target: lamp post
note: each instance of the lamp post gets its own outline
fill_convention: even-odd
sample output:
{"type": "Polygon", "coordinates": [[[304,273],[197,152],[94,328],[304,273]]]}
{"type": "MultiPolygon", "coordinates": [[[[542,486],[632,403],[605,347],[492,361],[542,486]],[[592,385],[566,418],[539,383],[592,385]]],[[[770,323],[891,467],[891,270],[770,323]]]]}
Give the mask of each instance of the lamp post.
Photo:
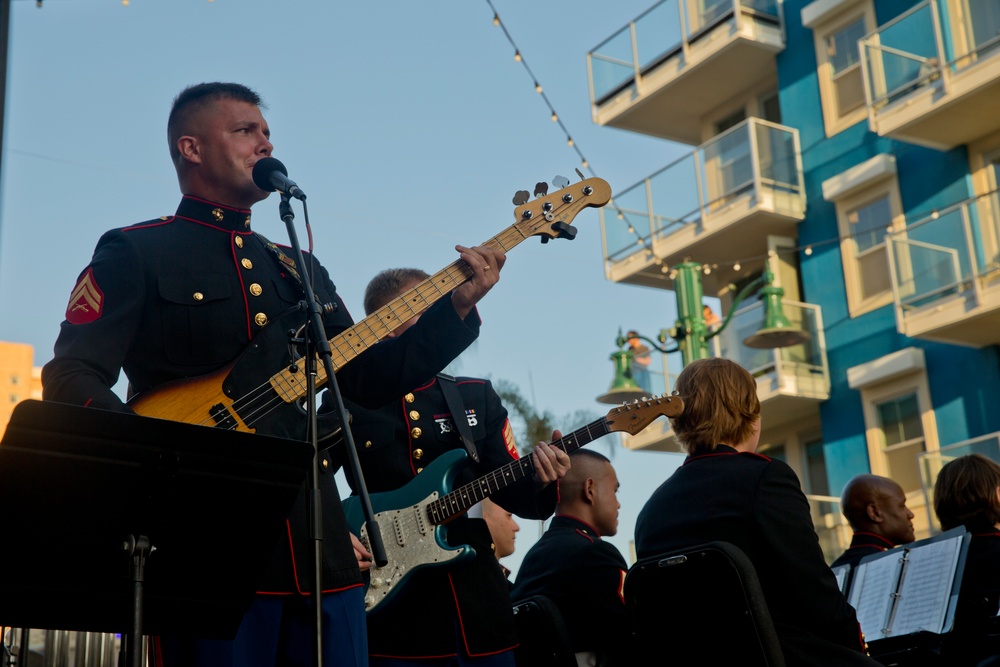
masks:
{"type": "MultiPolygon", "coordinates": [[[[764,327],[742,341],[745,346],[761,349],[772,349],[800,344],[810,340],[809,332],[793,327],[783,312],[782,305],[783,289],[773,285],[773,273],[766,267],[763,274],[738,292],[726,316],[718,328],[709,333],[704,316],[703,291],[701,280],[701,265],[694,262],[685,262],[674,267],[678,317],[674,329],[660,332],[659,343],[641,335],[634,336],[648,343],[663,354],[680,351],[684,367],[695,360],[711,357],[707,341],[725,330],[742,301],[759,290],[764,304],[764,327]],[[676,346],[668,349],[663,346],[668,336],[676,342],[676,346]]],[[[610,355],[615,365],[615,376],[608,392],[597,397],[598,402],[614,404],[645,397],[650,393],[638,385],[632,377],[631,367],[633,355],[625,346],[627,342],[620,330],[616,343],[620,349],[610,355]]]]}

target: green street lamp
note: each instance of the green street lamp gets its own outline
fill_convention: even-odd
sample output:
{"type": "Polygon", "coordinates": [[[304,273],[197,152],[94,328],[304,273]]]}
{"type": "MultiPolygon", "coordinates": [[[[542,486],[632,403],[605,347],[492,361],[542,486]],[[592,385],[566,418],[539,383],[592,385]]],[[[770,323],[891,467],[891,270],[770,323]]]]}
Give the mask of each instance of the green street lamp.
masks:
{"type": "MultiPolygon", "coordinates": [[[[635,336],[648,343],[662,353],[681,352],[683,365],[711,356],[707,342],[725,330],[742,301],[759,290],[764,304],[764,326],[742,342],[746,346],[759,349],[773,349],[801,344],[810,341],[809,333],[793,326],[784,314],[782,306],[783,288],[773,286],[773,274],[769,269],[738,292],[726,316],[718,328],[710,333],[704,317],[703,292],[701,281],[701,265],[693,262],[685,262],[676,266],[675,291],[677,299],[678,317],[673,330],[660,332],[659,343],[640,335],[635,336]],[[676,342],[676,346],[668,349],[663,346],[668,336],[676,342]]],[[[632,377],[632,352],[624,348],[626,341],[620,330],[616,343],[620,349],[610,355],[615,365],[615,376],[608,392],[597,397],[598,402],[613,404],[639,399],[648,396],[649,392],[638,385],[632,377]]]]}

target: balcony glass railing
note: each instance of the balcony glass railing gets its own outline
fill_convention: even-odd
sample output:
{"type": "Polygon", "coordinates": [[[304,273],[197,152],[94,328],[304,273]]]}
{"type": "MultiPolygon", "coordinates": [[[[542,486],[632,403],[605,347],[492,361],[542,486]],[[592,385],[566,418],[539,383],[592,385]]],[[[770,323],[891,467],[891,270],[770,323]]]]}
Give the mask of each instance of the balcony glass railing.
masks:
{"type": "Polygon", "coordinates": [[[780,20],[777,0],[661,0],[588,53],[587,58],[590,75],[591,101],[599,105],[638,80],[647,72],[668,59],[682,53],[688,45],[706,31],[727,20],[748,18],[777,24],[780,20]]]}
{"type": "Polygon", "coordinates": [[[1000,45],[1000,8],[997,3],[978,0],[925,0],[859,41],[863,66],[867,99],[870,107],[878,108],[891,103],[941,78],[943,73],[957,73],[974,65],[985,55],[994,53],[1000,45]]]}
{"type": "Polygon", "coordinates": [[[985,281],[1000,274],[1000,200],[996,191],[934,212],[905,226],[902,230],[886,236],[894,296],[898,308],[904,310],[924,307],[940,299],[948,298],[972,288],[977,293],[984,285],[985,281]]]}
{"type": "Polygon", "coordinates": [[[843,553],[850,544],[853,533],[843,515],[839,498],[821,495],[806,494],[809,504],[815,530],[819,539],[820,545],[827,563],[831,563],[843,553]]]}
{"type": "Polygon", "coordinates": [[[940,531],[941,527],[932,509],[934,504],[933,490],[938,474],[943,466],[950,461],[969,454],[980,454],[1000,464],[1000,432],[995,432],[942,447],[938,449],[922,453],[918,457],[918,463],[921,479],[921,485],[925,500],[928,514],[928,520],[933,532],[940,531]]]}
{"type": "Polygon", "coordinates": [[[715,357],[724,357],[736,362],[756,376],[777,373],[778,386],[788,386],[782,379],[790,375],[795,377],[795,385],[809,390],[811,382],[814,391],[829,392],[829,374],[820,306],[783,299],[783,310],[793,327],[806,331],[811,336],[808,342],[788,347],[773,349],[757,349],[744,346],[742,341],[760,329],[764,323],[764,309],[762,301],[740,309],[735,313],[726,329],[708,341],[711,355],[715,357]]]}
{"type": "Polygon", "coordinates": [[[613,214],[606,208],[601,210],[606,258],[611,263],[627,258],[650,244],[651,239],[663,239],[689,225],[701,223],[740,197],[750,196],[759,202],[767,191],[798,201],[798,206],[804,208],[804,188],[797,130],[751,117],[709,141],[693,152],[682,157],[615,196],[614,205],[617,213],[613,214]]]}

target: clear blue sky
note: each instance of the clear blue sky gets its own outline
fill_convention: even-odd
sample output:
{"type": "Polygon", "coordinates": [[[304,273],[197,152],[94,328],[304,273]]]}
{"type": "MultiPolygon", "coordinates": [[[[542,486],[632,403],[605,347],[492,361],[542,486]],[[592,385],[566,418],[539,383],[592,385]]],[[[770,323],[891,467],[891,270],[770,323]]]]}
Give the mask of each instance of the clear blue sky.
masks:
{"type": "MultiPolygon", "coordinates": [[[[479,244],[512,223],[513,193],[559,174],[574,178],[579,161],[498,27],[485,0],[331,2],[327,0],[135,0],[127,8],[118,0],[46,0],[40,9],[33,0],[13,0],[0,216],[0,339],[33,344],[38,366],[48,361],[71,288],[103,231],[174,212],[179,194],[166,146],[165,123],[172,97],[184,86],[202,81],[235,80],[254,87],[265,99],[276,155],[308,194],[316,249],[356,318],[362,314],[361,293],[369,278],[384,267],[417,266],[433,272],[454,260],[454,244],[479,244]]],[[[484,326],[478,343],[461,358],[460,373],[512,380],[543,409],[560,416],[591,409],[595,417],[608,411],[593,398],[607,389],[612,369],[607,357],[619,327],[635,328],[651,336],[677,318],[672,293],[610,283],[604,278],[598,213],[589,210],[577,218],[578,239],[542,245],[532,239],[511,252],[500,283],[480,306],[484,326]]],[[[650,6],[654,0],[500,2],[494,4],[548,96],[597,174],[619,192],[691,149],[591,123],[585,53],[650,6]]],[[[617,450],[614,461],[622,482],[622,526],[615,543],[626,553],[634,518],[644,500],[677,464],[672,456],[617,450]]],[[[255,229],[281,243],[286,239],[275,196],[254,207],[255,229]]],[[[513,567],[538,533],[535,524],[524,525],[513,567]]],[[[613,435],[600,450],[618,443],[613,435]]],[[[565,423],[566,432],[584,424],[565,423]]]]}

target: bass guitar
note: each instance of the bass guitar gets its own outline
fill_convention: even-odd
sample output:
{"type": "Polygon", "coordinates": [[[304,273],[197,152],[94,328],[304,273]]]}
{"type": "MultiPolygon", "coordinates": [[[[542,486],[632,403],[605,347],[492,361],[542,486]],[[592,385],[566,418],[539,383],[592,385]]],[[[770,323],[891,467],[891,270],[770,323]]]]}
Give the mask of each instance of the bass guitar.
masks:
{"type": "MultiPolygon", "coordinates": [[[[531,475],[533,471],[531,456],[520,458],[452,491],[455,479],[468,457],[463,449],[456,449],[439,456],[414,479],[396,491],[371,494],[370,498],[389,561],[384,567],[371,566],[365,600],[366,611],[371,613],[393,597],[413,572],[425,567],[447,564],[474,556],[475,550],[468,545],[455,547],[447,543],[445,523],[469,511],[472,506],[509,485],[531,475]]],[[[646,399],[614,408],[603,417],[549,444],[569,453],[611,432],[620,431],[635,435],[660,416],[673,417],[683,412],[683,402],[678,396],[660,396],[646,399]]],[[[353,496],[343,501],[349,529],[367,545],[367,533],[360,501],[353,496]]]]}
{"type": "MultiPolygon", "coordinates": [[[[276,318],[261,331],[235,362],[212,373],[162,384],[132,398],[127,405],[139,415],[234,430],[254,432],[260,427],[265,434],[304,439],[306,426],[299,403],[306,393],[305,363],[294,356],[294,346],[290,345],[288,330],[297,328],[303,321],[303,311],[294,309],[276,318]]],[[[424,312],[432,305],[472,277],[471,268],[462,260],[457,260],[330,340],[335,371],[374,345],[411,318],[424,312]]],[[[569,224],[582,209],[604,206],[611,198],[611,189],[605,180],[590,178],[528,202],[526,190],[514,211],[517,222],[482,244],[507,252],[529,238],[538,235],[544,243],[553,238],[574,238],[577,230],[569,224]]],[[[316,384],[320,388],[328,380],[323,365],[319,363],[316,384]]]]}

